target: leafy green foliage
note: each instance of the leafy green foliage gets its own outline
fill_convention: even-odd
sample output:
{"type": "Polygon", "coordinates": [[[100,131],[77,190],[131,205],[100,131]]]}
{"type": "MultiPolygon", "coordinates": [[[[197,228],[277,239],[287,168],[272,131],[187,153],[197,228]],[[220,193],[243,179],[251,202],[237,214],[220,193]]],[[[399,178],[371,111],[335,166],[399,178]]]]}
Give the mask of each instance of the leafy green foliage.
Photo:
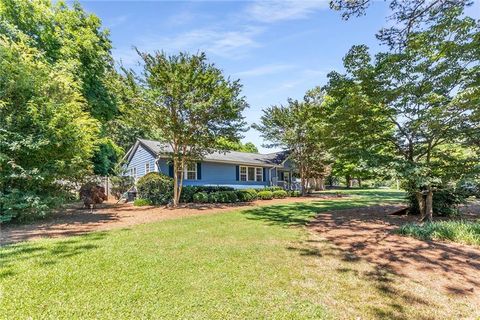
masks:
{"type": "Polygon", "coordinates": [[[273,191],[273,198],[286,198],[288,195],[287,191],[283,190],[275,190],[277,191],[273,191]]]}
{"type": "Polygon", "coordinates": [[[193,195],[193,202],[198,203],[208,203],[209,201],[209,197],[208,193],[204,192],[198,192],[193,195]]]}
{"type": "Polygon", "coordinates": [[[475,245],[480,246],[480,222],[459,220],[455,221],[443,221],[431,222],[423,224],[409,223],[402,226],[398,231],[398,233],[424,240],[446,240],[471,245],[475,245]]]}
{"type": "Polygon", "coordinates": [[[218,192],[213,192],[208,194],[208,199],[210,203],[233,203],[238,202],[238,197],[236,191],[216,191],[218,192]]]}
{"type": "Polygon", "coordinates": [[[223,137],[220,137],[217,141],[218,146],[217,147],[218,149],[223,150],[227,150],[245,152],[254,153],[258,153],[258,149],[257,148],[253,143],[249,142],[248,142],[244,144],[239,140],[231,141],[233,140],[228,140],[223,137]]]}
{"type": "Polygon", "coordinates": [[[249,202],[253,201],[257,199],[257,191],[253,189],[246,189],[242,190],[237,190],[237,196],[239,200],[239,202],[249,202]]]}
{"type": "Polygon", "coordinates": [[[53,68],[43,59],[41,53],[21,42],[17,43],[0,36],[0,68],[2,75],[0,79],[0,192],[3,198],[0,210],[1,220],[22,219],[27,216],[45,216],[50,205],[56,202],[54,198],[58,196],[58,201],[66,184],[59,185],[58,181],[77,181],[91,171],[91,161],[95,146],[95,139],[98,133],[98,123],[83,110],[85,105],[80,90],[68,69],[61,66],[53,68]]]}
{"type": "Polygon", "coordinates": [[[221,186],[183,186],[180,201],[186,203],[194,201],[194,196],[196,193],[203,192],[208,194],[213,192],[226,191],[232,191],[235,189],[231,187],[221,186]]]}
{"type": "Polygon", "coordinates": [[[208,62],[205,54],[190,55],[185,53],[169,56],[162,52],[151,54],[138,52],[145,63],[140,83],[144,89],[137,99],[143,110],[142,116],[145,123],[149,125],[172,149],[172,161],[174,168],[174,193],[173,202],[175,206],[179,203],[182,187],[183,175],[178,175],[189,162],[197,161],[218,146],[218,139],[222,137],[231,140],[238,139],[238,133],[244,126],[242,112],[248,105],[241,93],[242,86],[238,80],[232,81],[224,76],[221,70],[208,62]]]}
{"type": "Polygon", "coordinates": [[[148,206],[152,205],[152,201],[151,201],[147,199],[137,198],[139,199],[135,199],[133,203],[134,206],[148,206]]]}
{"type": "Polygon", "coordinates": [[[117,200],[121,198],[123,194],[127,192],[133,185],[134,187],[134,178],[130,176],[117,175],[110,177],[110,180],[112,185],[110,190],[112,194],[117,200]]]}
{"type": "Polygon", "coordinates": [[[273,193],[272,191],[268,191],[264,190],[266,191],[260,191],[257,193],[258,199],[265,200],[269,200],[273,199],[273,193]]]}
{"type": "Polygon", "coordinates": [[[139,198],[149,200],[153,204],[158,205],[163,204],[167,204],[171,201],[172,197],[173,187],[173,182],[171,178],[162,174],[155,172],[151,172],[141,177],[137,182],[137,192],[139,198]]]}

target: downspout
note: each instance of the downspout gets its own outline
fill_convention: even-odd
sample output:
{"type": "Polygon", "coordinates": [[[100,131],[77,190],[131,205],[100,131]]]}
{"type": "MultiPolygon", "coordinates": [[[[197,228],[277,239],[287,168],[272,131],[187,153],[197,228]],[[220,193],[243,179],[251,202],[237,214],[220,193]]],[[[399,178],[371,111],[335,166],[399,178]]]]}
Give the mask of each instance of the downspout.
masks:
{"type": "Polygon", "coordinates": [[[270,186],[273,186],[272,175],[272,171],[274,168],[275,167],[271,167],[269,170],[269,174],[270,186]]]}

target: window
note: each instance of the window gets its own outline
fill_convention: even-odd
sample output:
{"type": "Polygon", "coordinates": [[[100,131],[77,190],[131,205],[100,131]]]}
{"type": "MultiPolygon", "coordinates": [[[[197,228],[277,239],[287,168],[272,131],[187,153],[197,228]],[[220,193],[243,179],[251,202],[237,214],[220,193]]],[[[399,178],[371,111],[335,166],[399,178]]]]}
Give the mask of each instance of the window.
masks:
{"type": "Polygon", "coordinates": [[[263,168],[255,168],[256,172],[256,181],[263,181],[263,168]]]}
{"type": "Polygon", "coordinates": [[[240,169],[240,181],[247,181],[247,167],[241,166],[240,169]]]}
{"type": "Polygon", "coordinates": [[[254,167],[240,166],[240,181],[263,181],[263,168],[259,167],[254,167]]]}
{"type": "Polygon", "coordinates": [[[134,178],[135,180],[136,178],[136,167],[134,167],[130,169],[130,176],[134,178]]]}
{"type": "Polygon", "coordinates": [[[145,164],[145,174],[149,173],[150,171],[150,163],[148,162],[146,163],[145,164]]]}
{"type": "Polygon", "coordinates": [[[251,181],[255,181],[255,168],[253,167],[248,167],[248,180],[251,181]]]}
{"type": "Polygon", "coordinates": [[[196,180],[197,178],[197,164],[195,163],[190,163],[186,166],[185,170],[185,174],[184,178],[188,180],[196,180]]]}

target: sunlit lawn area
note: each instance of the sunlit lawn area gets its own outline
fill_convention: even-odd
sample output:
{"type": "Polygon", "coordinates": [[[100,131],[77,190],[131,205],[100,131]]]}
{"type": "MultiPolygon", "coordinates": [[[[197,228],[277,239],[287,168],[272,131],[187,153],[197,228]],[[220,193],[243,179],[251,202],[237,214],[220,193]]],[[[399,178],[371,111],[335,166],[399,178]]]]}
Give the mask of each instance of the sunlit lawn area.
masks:
{"type": "Polygon", "coordinates": [[[190,217],[136,226],[129,229],[96,233],[59,240],[45,240],[18,244],[0,249],[0,319],[49,318],[53,319],[92,318],[110,319],[129,318],[206,319],[242,319],[259,318],[278,319],[367,318],[379,318],[400,312],[408,318],[418,313],[435,315],[437,311],[406,305],[399,306],[395,297],[382,289],[380,280],[358,274],[368,274],[371,267],[365,262],[343,260],[335,247],[321,239],[313,240],[301,226],[319,211],[399,201],[403,195],[395,191],[377,190],[357,193],[354,197],[256,208],[225,213],[190,217]],[[309,249],[309,241],[323,242],[322,253],[309,249]]]}

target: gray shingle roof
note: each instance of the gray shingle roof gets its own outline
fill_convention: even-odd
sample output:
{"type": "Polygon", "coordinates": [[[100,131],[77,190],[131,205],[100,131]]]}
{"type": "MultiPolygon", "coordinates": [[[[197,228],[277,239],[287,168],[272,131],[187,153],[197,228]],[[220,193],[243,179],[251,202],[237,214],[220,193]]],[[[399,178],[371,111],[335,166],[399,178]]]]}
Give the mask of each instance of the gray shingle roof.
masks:
{"type": "MultiPolygon", "coordinates": [[[[280,165],[284,161],[285,161],[288,155],[288,151],[284,151],[266,154],[261,154],[244,152],[219,150],[204,156],[206,157],[202,160],[212,162],[228,162],[240,164],[246,164],[268,166],[280,165]]],[[[173,151],[171,147],[167,144],[152,140],[142,139],[138,139],[138,142],[150,151],[158,156],[165,155],[173,151]]]]}

